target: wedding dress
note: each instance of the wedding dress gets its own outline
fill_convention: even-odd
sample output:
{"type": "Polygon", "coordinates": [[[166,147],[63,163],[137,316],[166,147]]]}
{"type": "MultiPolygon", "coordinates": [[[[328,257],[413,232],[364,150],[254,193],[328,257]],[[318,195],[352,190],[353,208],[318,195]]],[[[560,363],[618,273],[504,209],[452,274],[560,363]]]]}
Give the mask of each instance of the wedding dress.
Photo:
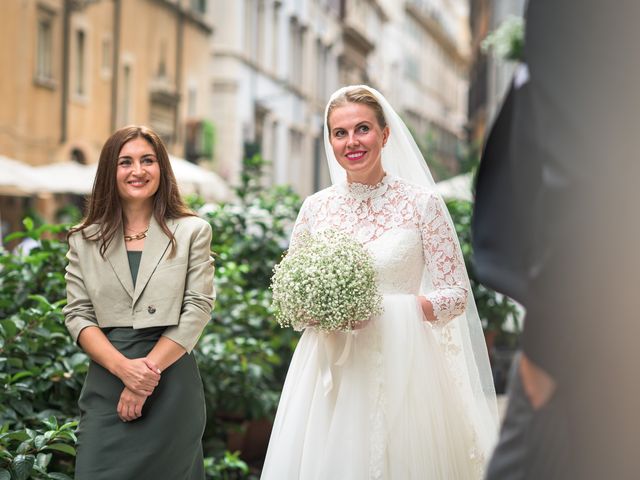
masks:
{"type": "Polygon", "coordinates": [[[373,258],[385,311],[356,332],[323,333],[309,327],[304,331],[292,359],[278,409],[262,475],[262,480],[460,480],[481,478],[489,448],[487,439],[495,432],[486,432],[459,372],[449,358],[455,357],[457,346],[447,331],[464,313],[469,293],[464,265],[455,241],[455,233],[445,218],[443,201],[426,188],[387,174],[379,184],[373,186],[341,182],[311,196],[304,202],[294,229],[291,248],[295,250],[296,238],[304,231],[312,233],[331,228],[350,234],[364,245],[373,258]],[[425,294],[432,303],[438,321],[430,322],[425,319],[416,297],[427,282],[425,294]]]}

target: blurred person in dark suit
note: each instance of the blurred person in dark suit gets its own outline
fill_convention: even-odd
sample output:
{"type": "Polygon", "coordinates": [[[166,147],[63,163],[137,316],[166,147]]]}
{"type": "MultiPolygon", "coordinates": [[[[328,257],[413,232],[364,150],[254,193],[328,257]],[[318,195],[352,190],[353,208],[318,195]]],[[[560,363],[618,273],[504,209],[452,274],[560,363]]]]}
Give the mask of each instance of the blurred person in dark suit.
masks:
{"type": "Polygon", "coordinates": [[[591,0],[532,0],[527,8],[524,62],[520,65],[486,143],[478,175],[473,226],[475,261],[480,281],[522,303],[527,311],[522,339],[522,353],[516,362],[510,388],[510,399],[500,439],[487,473],[487,479],[626,479],[640,476],[639,423],[640,382],[638,378],[640,359],[640,273],[638,201],[640,134],[640,60],[634,47],[639,44],[640,1],[624,0],[613,3],[591,0]]]}

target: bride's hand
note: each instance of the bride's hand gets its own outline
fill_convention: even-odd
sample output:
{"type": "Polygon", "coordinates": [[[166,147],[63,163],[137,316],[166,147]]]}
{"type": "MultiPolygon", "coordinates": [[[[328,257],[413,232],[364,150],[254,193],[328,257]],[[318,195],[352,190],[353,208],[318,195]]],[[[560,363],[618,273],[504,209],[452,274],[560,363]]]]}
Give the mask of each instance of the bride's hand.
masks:
{"type": "Polygon", "coordinates": [[[433,304],[424,296],[418,294],[417,298],[421,308],[425,321],[433,322],[437,320],[433,308],[433,304]]]}
{"type": "Polygon", "coordinates": [[[356,330],[360,330],[366,327],[370,324],[371,320],[372,319],[368,319],[360,322],[355,322],[351,325],[351,329],[352,331],[356,330]]]}

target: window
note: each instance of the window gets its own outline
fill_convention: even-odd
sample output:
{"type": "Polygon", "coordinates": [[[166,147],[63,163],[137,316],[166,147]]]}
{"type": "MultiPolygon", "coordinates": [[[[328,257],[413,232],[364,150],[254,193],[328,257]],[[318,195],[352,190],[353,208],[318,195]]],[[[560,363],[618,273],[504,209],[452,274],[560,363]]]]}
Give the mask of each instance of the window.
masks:
{"type": "Polygon", "coordinates": [[[302,167],[304,163],[303,148],[303,142],[304,138],[302,133],[294,128],[290,128],[289,133],[289,137],[288,178],[285,180],[290,183],[297,184],[302,180],[302,167]]]}
{"type": "Polygon", "coordinates": [[[244,33],[245,51],[251,60],[255,60],[257,48],[256,41],[257,37],[256,32],[256,22],[257,8],[255,0],[245,0],[245,14],[244,33]]]}
{"type": "Polygon", "coordinates": [[[123,70],[123,86],[122,109],[122,124],[126,125],[130,123],[129,119],[130,117],[131,101],[132,97],[131,90],[132,85],[131,78],[131,65],[124,65],[123,70]]]}
{"type": "Polygon", "coordinates": [[[327,67],[326,50],[320,38],[316,38],[316,60],[315,64],[316,72],[316,98],[321,100],[325,98],[327,67]]]}
{"type": "Polygon", "coordinates": [[[82,165],[86,165],[87,163],[86,156],[82,150],[78,148],[73,148],[70,153],[70,158],[72,162],[75,162],[82,165]]]}
{"type": "Polygon", "coordinates": [[[405,58],[405,75],[410,79],[416,82],[420,82],[420,77],[419,66],[418,62],[415,57],[407,55],[405,58]]]}
{"type": "Polygon", "coordinates": [[[191,118],[195,117],[197,112],[197,91],[196,87],[192,85],[188,88],[187,105],[187,117],[191,118]]]}
{"type": "Polygon", "coordinates": [[[264,65],[265,49],[266,45],[265,32],[265,19],[266,17],[264,0],[258,0],[257,11],[257,20],[256,30],[257,48],[256,57],[258,65],[264,65]]]}
{"type": "Polygon", "coordinates": [[[165,78],[167,75],[166,59],[167,55],[167,43],[165,39],[160,41],[159,52],[159,60],[158,65],[157,72],[156,76],[160,78],[165,78]]]}
{"type": "Polygon", "coordinates": [[[107,76],[111,74],[112,58],[112,42],[110,37],[105,37],[102,39],[101,54],[101,72],[103,76],[107,76]]]}
{"type": "Polygon", "coordinates": [[[281,7],[281,3],[274,3],[273,7],[272,30],[272,67],[274,71],[277,75],[278,69],[278,62],[279,34],[280,34],[279,30],[280,22],[279,22],[281,7]]]}
{"type": "Polygon", "coordinates": [[[75,57],[75,93],[80,96],[86,96],[86,80],[85,69],[86,57],[85,59],[86,51],[86,36],[84,30],[76,30],[75,57]]]}
{"type": "Polygon", "coordinates": [[[296,18],[292,17],[290,21],[290,43],[291,47],[290,58],[289,79],[294,86],[302,87],[302,82],[304,31],[303,27],[298,22],[296,18]]]}
{"type": "Polygon", "coordinates": [[[39,80],[53,80],[53,71],[52,67],[53,63],[52,57],[53,41],[53,16],[51,13],[41,10],[38,15],[37,34],[36,70],[36,78],[39,80]]]}
{"type": "Polygon", "coordinates": [[[205,0],[191,0],[191,10],[203,15],[206,14],[207,6],[207,1],[205,0]]]}

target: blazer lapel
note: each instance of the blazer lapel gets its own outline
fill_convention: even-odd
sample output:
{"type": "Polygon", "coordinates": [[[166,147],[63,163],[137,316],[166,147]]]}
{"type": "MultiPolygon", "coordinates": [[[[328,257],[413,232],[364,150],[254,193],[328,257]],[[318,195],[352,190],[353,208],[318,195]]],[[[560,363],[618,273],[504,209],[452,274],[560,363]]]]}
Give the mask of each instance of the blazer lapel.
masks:
{"type": "Polygon", "coordinates": [[[127,253],[123,236],[122,227],[120,227],[106,252],[106,257],[120,282],[128,294],[133,298],[134,294],[134,289],[127,253]]]}
{"type": "MultiPolygon", "coordinates": [[[[151,276],[170,244],[170,240],[162,230],[160,226],[152,215],[150,223],[148,235],[146,239],[141,259],[133,296],[133,302],[135,303],[143,291],[151,276]]],[[[178,223],[173,220],[168,218],[167,225],[172,232],[175,232],[178,223]]]]}

